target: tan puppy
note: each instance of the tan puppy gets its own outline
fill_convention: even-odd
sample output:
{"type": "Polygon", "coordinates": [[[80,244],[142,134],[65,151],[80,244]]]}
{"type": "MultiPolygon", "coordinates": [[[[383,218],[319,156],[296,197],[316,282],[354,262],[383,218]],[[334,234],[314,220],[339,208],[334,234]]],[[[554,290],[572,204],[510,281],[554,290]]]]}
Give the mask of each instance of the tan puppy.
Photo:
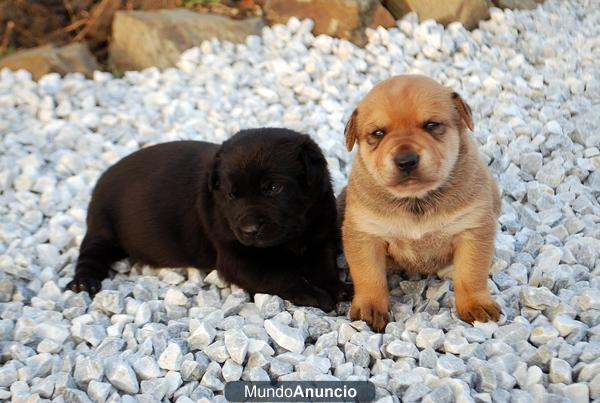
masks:
{"type": "Polygon", "coordinates": [[[467,322],[497,320],[502,310],[492,298],[487,286],[489,270],[494,251],[496,224],[500,208],[499,191],[487,167],[480,159],[478,150],[465,128],[474,129],[470,108],[457,93],[424,76],[406,75],[393,77],[376,85],[358,105],[346,127],[346,145],[350,151],[357,141],[360,148],[354,162],[346,191],[345,215],[342,227],[344,251],[354,284],[354,295],[350,315],[352,320],[365,320],[377,331],[383,330],[389,320],[389,302],[386,269],[390,264],[409,271],[432,274],[454,263],[455,302],[459,316],[467,322]]]}

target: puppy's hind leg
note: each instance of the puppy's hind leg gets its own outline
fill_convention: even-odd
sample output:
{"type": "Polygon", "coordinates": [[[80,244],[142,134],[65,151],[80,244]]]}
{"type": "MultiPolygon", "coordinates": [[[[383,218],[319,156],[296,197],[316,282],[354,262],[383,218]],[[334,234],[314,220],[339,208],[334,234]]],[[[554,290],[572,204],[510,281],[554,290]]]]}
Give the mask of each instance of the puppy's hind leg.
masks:
{"type": "Polygon", "coordinates": [[[112,263],[125,258],[127,255],[121,248],[112,241],[88,233],[84,238],[81,245],[80,252],[75,271],[74,279],[65,287],[75,292],[86,291],[92,296],[101,289],[101,281],[107,277],[112,263]]]}

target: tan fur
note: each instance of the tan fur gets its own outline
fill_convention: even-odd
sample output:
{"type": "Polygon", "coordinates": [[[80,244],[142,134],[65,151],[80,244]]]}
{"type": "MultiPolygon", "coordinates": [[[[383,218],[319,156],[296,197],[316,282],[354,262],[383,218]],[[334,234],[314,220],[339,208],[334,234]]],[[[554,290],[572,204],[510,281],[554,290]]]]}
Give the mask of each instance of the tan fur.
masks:
{"type": "Polygon", "coordinates": [[[500,208],[499,192],[488,169],[479,157],[477,148],[465,129],[473,127],[470,108],[455,92],[424,76],[397,76],[379,83],[359,104],[346,128],[346,142],[349,149],[358,141],[359,147],[346,190],[344,219],[342,229],[344,250],[354,284],[355,294],[351,310],[351,319],[365,319],[375,330],[383,330],[387,324],[389,299],[386,277],[386,257],[405,270],[428,274],[434,273],[453,263],[455,267],[454,282],[457,311],[462,319],[468,321],[498,320],[501,310],[493,300],[487,288],[489,269],[494,249],[495,227],[500,208]],[[395,155],[406,151],[419,153],[420,159],[414,180],[404,180],[392,159],[395,155]],[[435,136],[422,129],[428,120],[443,124],[435,136]],[[371,133],[376,130],[385,130],[383,138],[374,137],[371,133]]]}

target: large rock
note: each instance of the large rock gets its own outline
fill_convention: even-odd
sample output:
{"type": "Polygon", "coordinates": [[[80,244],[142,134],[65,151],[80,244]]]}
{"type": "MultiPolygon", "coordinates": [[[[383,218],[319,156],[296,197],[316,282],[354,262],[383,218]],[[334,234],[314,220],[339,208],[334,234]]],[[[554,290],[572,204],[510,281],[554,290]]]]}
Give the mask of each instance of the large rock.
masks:
{"type": "Polygon", "coordinates": [[[263,9],[265,17],[271,24],[286,23],[290,17],[294,16],[302,19],[311,18],[314,22],[313,32],[315,35],[324,34],[350,40],[359,45],[366,44],[365,27],[375,28],[379,26],[390,27],[395,26],[395,21],[392,16],[378,0],[264,0],[263,9]]]}
{"type": "Polygon", "coordinates": [[[82,73],[88,77],[91,77],[94,71],[99,69],[97,62],[87,47],[79,43],[75,43],[61,47],[56,47],[49,45],[23,50],[9,56],[0,59],[0,68],[6,67],[13,70],[24,69],[30,71],[34,79],[38,79],[43,75],[54,72],[61,74],[76,72],[82,73]]]}
{"type": "Polygon", "coordinates": [[[250,18],[242,20],[236,20],[217,15],[196,13],[185,9],[174,9],[155,11],[118,11],[113,22],[113,35],[110,53],[111,64],[122,70],[135,70],[155,66],[161,68],[171,67],[176,64],[182,52],[194,46],[200,45],[202,41],[214,38],[240,43],[249,35],[259,35],[265,23],[259,18],[250,18]]]}
{"type": "Polygon", "coordinates": [[[475,29],[478,25],[479,21],[484,20],[489,18],[489,6],[493,4],[488,0],[446,0],[442,1],[438,0],[387,0],[383,3],[393,14],[395,18],[399,18],[408,12],[415,11],[419,17],[420,21],[429,19],[433,19],[440,23],[446,25],[452,22],[459,21],[468,29],[475,29]]]}
{"type": "Polygon", "coordinates": [[[381,0],[386,9],[391,13],[394,18],[399,19],[404,15],[413,11],[410,6],[406,0],[381,0]]]}
{"type": "Polygon", "coordinates": [[[492,0],[494,5],[499,8],[520,9],[533,9],[537,7],[537,5],[543,3],[544,0],[492,0]]]}

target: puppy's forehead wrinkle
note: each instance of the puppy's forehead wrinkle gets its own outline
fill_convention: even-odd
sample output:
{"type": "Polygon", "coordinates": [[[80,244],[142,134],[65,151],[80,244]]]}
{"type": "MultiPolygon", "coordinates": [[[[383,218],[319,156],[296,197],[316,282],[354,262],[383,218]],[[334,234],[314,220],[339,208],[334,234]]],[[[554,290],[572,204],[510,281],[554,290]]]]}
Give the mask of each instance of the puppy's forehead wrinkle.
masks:
{"type": "Polygon", "coordinates": [[[451,124],[455,123],[459,117],[449,93],[438,93],[430,94],[426,91],[402,91],[397,94],[384,93],[381,97],[377,94],[371,94],[365,101],[364,108],[366,113],[362,114],[367,118],[361,126],[365,129],[386,127],[389,129],[393,128],[418,127],[430,120],[440,123],[451,124]]]}
{"type": "Polygon", "coordinates": [[[372,131],[379,129],[381,130],[385,130],[388,125],[388,121],[386,120],[380,119],[382,120],[371,120],[365,123],[363,127],[367,130],[372,131]]]}

